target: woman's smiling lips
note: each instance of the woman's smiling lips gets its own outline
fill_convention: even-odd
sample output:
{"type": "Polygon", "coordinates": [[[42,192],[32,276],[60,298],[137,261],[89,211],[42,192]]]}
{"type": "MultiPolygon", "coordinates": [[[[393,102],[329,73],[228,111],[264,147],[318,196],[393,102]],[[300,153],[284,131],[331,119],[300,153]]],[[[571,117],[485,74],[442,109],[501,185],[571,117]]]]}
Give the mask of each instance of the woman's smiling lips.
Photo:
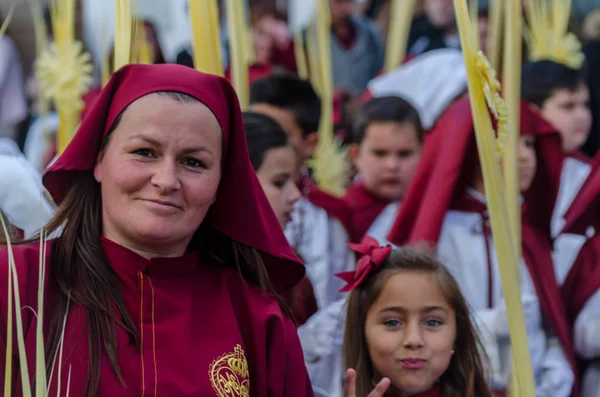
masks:
{"type": "Polygon", "coordinates": [[[156,208],[156,207],[160,208],[161,207],[164,209],[177,209],[179,210],[183,209],[179,206],[169,201],[158,200],[152,199],[139,199],[146,202],[151,203],[152,206],[156,208]]]}

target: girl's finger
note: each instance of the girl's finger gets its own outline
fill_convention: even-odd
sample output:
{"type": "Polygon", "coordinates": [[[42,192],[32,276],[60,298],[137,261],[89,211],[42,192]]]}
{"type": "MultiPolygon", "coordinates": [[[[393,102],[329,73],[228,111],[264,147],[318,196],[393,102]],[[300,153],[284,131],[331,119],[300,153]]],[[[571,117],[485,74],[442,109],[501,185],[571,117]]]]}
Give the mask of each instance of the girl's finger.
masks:
{"type": "Polygon", "coordinates": [[[374,390],[367,396],[370,397],[383,397],[386,392],[390,386],[391,382],[388,378],[383,378],[376,386],[374,390]]]}
{"type": "Polygon", "coordinates": [[[348,369],[346,373],[346,379],[344,391],[344,397],[355,397],[356,395],[356,387],[355,383],[356,379],[356,372],[352,369],[348,369]]]}

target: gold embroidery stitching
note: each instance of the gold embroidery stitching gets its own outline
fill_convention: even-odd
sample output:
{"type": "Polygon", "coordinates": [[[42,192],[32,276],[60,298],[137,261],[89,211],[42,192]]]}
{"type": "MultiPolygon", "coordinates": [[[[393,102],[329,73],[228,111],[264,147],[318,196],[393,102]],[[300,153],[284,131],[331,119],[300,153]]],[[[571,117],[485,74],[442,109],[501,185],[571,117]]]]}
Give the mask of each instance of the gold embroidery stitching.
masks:
{"type": "Polygon", "coordinates": [[[212,362],[209,368],[209,375],[213,389],[217,392],[218,397],[249,397],[249,388],[250,384],[248,366],[244,351],[238,343],[235,347],[233,352],[227,353],[221,356],[212,362]]]}

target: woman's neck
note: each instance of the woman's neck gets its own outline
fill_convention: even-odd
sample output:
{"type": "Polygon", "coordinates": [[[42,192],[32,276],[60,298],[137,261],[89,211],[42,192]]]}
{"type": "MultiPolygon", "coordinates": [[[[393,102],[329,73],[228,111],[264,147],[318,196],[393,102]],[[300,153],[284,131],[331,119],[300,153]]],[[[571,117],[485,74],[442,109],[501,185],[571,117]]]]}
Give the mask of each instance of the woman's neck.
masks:
{"type": "Polygon", "coordinates": [[[104,238],[113,242],[136,253],[138,255],[148,260],[155,258],[175,258],[185,255],[189,241],[185,244],[179,244],[175,246],[171,245],[165,247],[157,245],[151,248],[114,235],[107,231],[102,234],[104,238]]]}

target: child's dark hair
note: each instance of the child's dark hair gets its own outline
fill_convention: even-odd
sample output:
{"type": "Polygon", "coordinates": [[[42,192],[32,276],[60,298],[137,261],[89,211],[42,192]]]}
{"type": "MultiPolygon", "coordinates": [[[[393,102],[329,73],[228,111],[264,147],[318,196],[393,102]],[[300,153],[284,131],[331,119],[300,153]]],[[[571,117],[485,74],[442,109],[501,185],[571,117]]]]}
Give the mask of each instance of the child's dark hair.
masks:
{"type": "Polygon", "coordinates": [[[581,85],[585,85],[587,81],[587,68],[584,66],[578,70],[572,69],[565,65],[555,62],[546,60],[526,64],[522,72],[522,97],[527,101],[541,108],[549,97],[550,98],[557,90],[564,89],[573,92],[577,90],[581,85]]]}
{"type": "Polygon", "coordinates": [[[457,283],[449,271],[432,256],[421,250],[410,248],[397,248],[392,251],[387,259],[378,271],[370,275],[363,285],[351,292],[348,302],[344,341],[344,356],[346,367],[356,369],[356,397],[366,397],[373,388],[374,375],[372,362],[369,356],[365,333],[365,324],[368,310],[378,298],[387,280],[394,274],[407,271],[418,271],[434,275],[446,299],[455,312],[456,318],[456,330],[455,352],[448,368],[440,379],[442,391],[440,396],[449,397],[493,397],[487,385],[482,355],[484,351],[470,316],[470,311],[457,283]]]}
{"type": "Polygon", "coordinates": [[[378,122],[394,122],[400,124],[410,124],[415,128],[419,142],[423,141],[423,128],[418,111],[407,101],[398,96],[385,96],[372,99],[359,108],[355,118],[352,130],[352,143],[360,144],[364,139],[368,128],[370,124],[378,122]]]}
{"type": "Polygon", "coordinates": [[[250,88],[250,104],[267,104],[275,107],[284,109],[292,112],[305,137],[318,131],[321,115],[321,100],[312,86],[309,81],[302,79],[291,73],[282,72],[280,73],[275,73],[269,76],[255,81],[250,88]]]}
{"type": "Polygon", "coordinates": [[[243,117],[244,129],[245,129],[248,148],[250,160],[254,170],[258,170],[263,163],[265,155],[269,150],[289,145],[289,139],[279,124],[270,117],[260,113],[252,112],[244,112],[243,117]]]}

